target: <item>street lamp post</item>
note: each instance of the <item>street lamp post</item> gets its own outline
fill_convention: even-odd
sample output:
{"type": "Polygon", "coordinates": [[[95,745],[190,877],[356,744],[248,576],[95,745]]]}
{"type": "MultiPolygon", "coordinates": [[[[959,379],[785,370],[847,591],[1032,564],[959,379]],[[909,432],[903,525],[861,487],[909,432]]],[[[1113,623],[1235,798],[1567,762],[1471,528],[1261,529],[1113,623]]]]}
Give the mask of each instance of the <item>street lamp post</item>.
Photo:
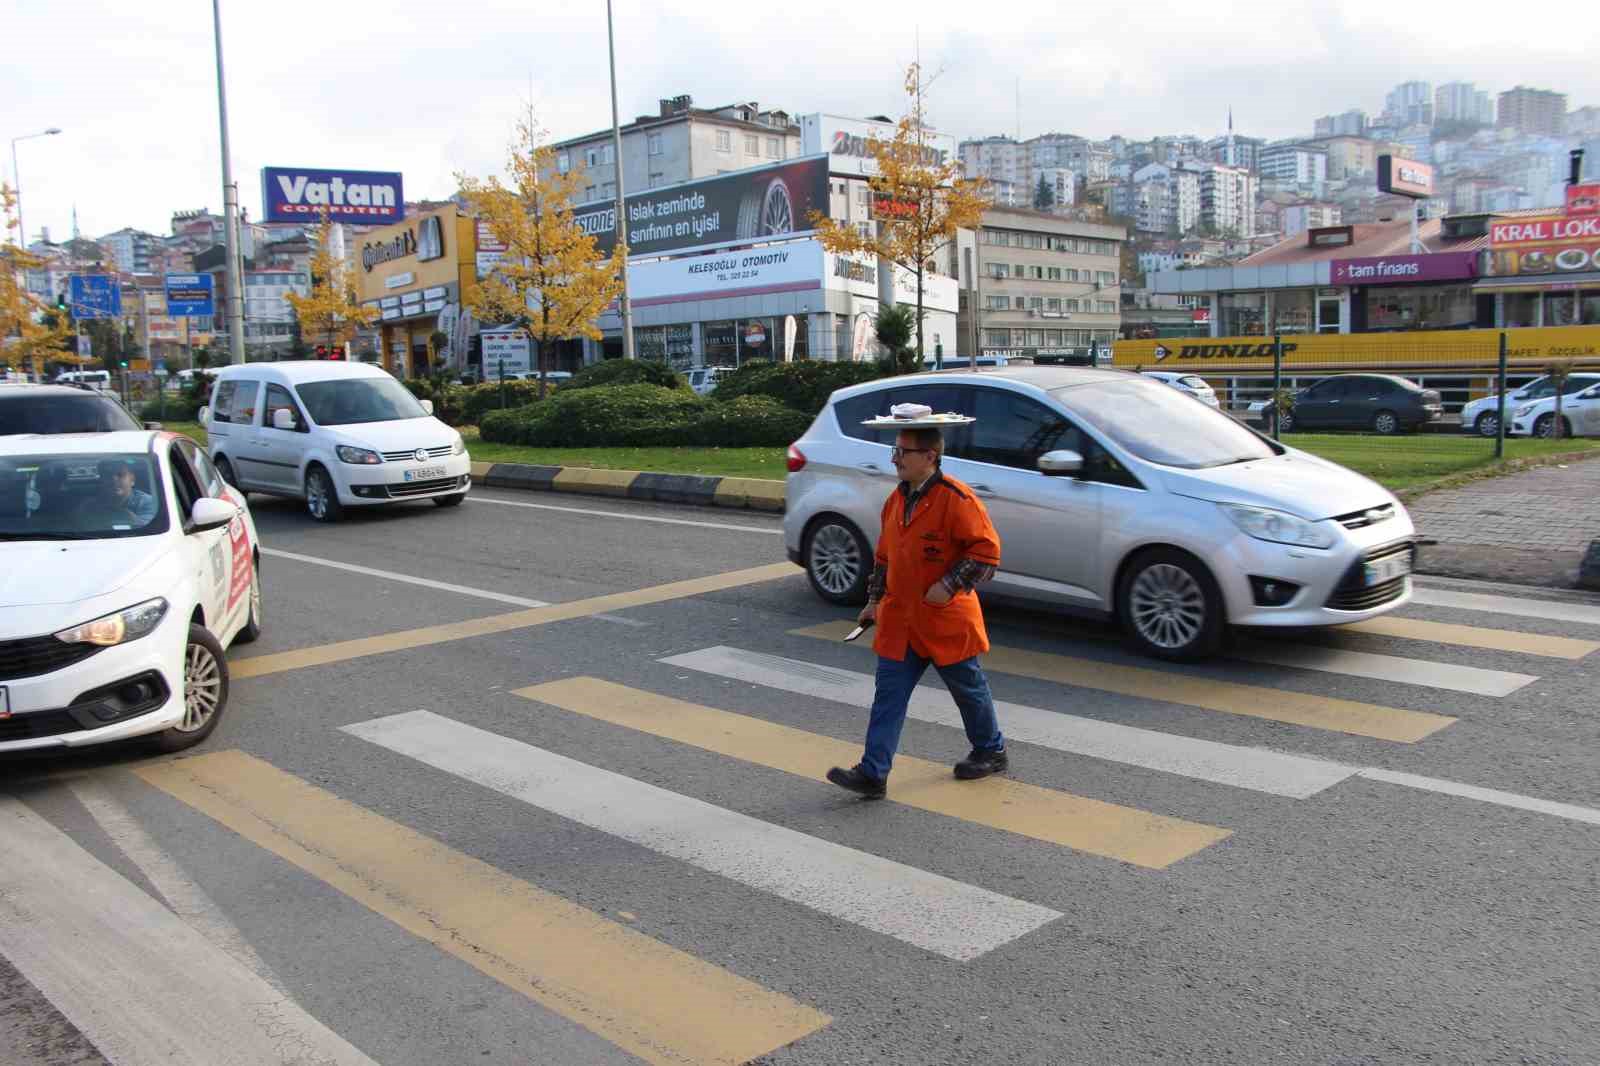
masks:
{"type": "Polygon", "coordinates": [[[11,139],[11,150],[13,158],[13,185],[16,198],[20,248],[27,249],[27,234],[23,215],[22,196],[20,185],[20,174],[16,147],[19,141],[60,134],[62,130],[54,126],[38,133],[11,139]]]}
{"type": "MultiPolygon", "coordinates": [[[[618,112],[615,65],[614,35],[612,27],[612,0],[607,0],[608,50],[610,61],[610,80],[613,121],[612,133],[616,183],[616,216],[614,254],[624,253],[627,229],[622,150],[618,112]]],[[[635,358],[635,345],[632,327],[632,317],[628,291],[628,276],[627,254],[621,254],[620,275],[622,284],[619,296],[619,309],[621,318],[624,359],[631,360],[635,358]]]]}
{"type": "Polygon", "coordinates": [[[224,227],[227,283],[227,315],[231,362],[237,364],[245,363],[244,307],[239,254],[240,246],[238,203],[238,190],[232,179],[223,64],[219,0],[213,0],[215,45],[225,223],[224,227]]]}

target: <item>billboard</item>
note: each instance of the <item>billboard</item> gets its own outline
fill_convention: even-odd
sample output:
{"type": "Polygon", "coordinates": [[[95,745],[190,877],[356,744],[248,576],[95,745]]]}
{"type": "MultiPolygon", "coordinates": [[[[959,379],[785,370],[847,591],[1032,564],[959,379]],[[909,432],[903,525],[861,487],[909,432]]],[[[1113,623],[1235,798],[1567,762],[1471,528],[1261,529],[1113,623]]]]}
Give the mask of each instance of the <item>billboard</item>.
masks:
{"type": "Polygon", "coordinates": [[[71,274],[69,278],[69,305],[72,316],[81,319],[121,317],[122,312],[120,283],[116,276],[104,274],[71,274]]]}
{"type": "Polygon", "coordinates": [[[315,222],[325,209],[330,221],[372,225],[398,221],[406,216],[401,173],[278,167],[263,167],[262,172],[263,196],[263,220],[269,222],[315,222]]]}
{"type": "Polygon", "coordinates": [[[634,307],[741,296],[821,290],[824,255],[821,245],[813,239],[767,248],[704,255],[640,264],[629,268],[629,298],[634,307]]]}
{"type": "MultiPolygon", "coordinates": [[[[629,258],[648,257],[745,242],[765,241],[808,234],[814,229],[808,219],[812,211],[829,212],[827,160],[816,157],[745,170],[633,194],[626,197],[629,258]]],[[[596,240],[598,251],[608,256],[615,245],[616,211],[614,202],[574,208],[573,219],[596,240]]]]}
{"type": "Polygon", "coordinates": [[[1430,165],[1413,160],[1385,154],[1378,156],[1377,186],[1380,191],[1415,199],[1425,199],[1434,195],[1434,171],[1430,165]]]}
{"type": "Polygon", "coordinates": [[[1531,275],[1600,270],[1600,215],[1552,215],[1495,222],[1489,227],[1496,275],[1531,275]]]}
{"type": "MultiPolygon", "coordinates": [[[[874,138],[887,141],[896,136],[896,126],[891,123],[847,118],[819,113],[801,116],[802,151],[808,154],[828,153],[830,174],[869,177],[877,174],[877,164],[867,143],[874,138]]],[[[959,159],[958,143],[953,135],[928,132],[924,152],[930,163],[948,163],[959,159]]]]}
{"type": "Polygon", "coordinates": [[[215,315],[214,296],[214,277],[208,273],[167,273],[165,277],[165,290],[168,315],[174,317],[210,317],[215,315]]]}
{"type": "MultiPolygon", "coordinates": [[[[1311,374],[1368,368],[1394,374],[1406,367],[1472,367],[1491,375],[1497,365],[1501,333],[1506,335],[1508,361],[1537,366],[1553,358],[1576,358],[1588,361],[1600,358],[1600,326],[1561,326],[1557,327],[1387,332],[1359,334],[1296,334],[1282,336],[1284,367],[1311,374]]],[[[1272,338],[1258,336],[1115,340],[1113,365],[1124,368],[1162,364],[1164,369],[1187,369],[1203,375],[1213,371],[1271,373],[1274,359],[1272,338]]]]}

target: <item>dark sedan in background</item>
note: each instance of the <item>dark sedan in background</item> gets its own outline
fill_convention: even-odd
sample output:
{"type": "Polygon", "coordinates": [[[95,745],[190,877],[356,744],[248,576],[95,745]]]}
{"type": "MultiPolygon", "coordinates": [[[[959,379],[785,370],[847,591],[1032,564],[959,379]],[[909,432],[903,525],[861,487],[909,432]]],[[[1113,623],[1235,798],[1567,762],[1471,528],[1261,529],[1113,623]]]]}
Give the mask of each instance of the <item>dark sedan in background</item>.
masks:
{"type": "MultiPolygon", "coordinates": [[[[1322,379],[1296,395],[1290,410],[1281,416],[1280,430],[1365,430],[1385,435],[1415,431],[1425,424],[1438,421],[1443,415],[1442,398],[1437,390],[1422,388],[1413,382],[1397,376],[1377,374],[1347,374],[1322,379]]],[[[1263,405],[1262,418],[1270,428],[1273,415],[1269,405],[1263,405]]]]}

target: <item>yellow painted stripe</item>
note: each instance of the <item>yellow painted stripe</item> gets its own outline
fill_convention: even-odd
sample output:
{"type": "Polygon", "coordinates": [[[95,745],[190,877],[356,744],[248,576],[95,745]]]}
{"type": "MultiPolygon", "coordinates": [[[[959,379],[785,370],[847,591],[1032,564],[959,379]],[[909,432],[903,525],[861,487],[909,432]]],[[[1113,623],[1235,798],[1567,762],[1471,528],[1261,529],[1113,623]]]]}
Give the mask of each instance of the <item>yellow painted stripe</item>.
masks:
{"type": "Polygon", "coordinates": [[[789,576],[798,570],[792,563],[777,563],[635,590],[468,620],[231,661],[229,665],[232,680],[239,680],[464,639],[483,636],[708,593],[789,576]]]}
{"type": "MultiPolygon", "coordinates": [[[[986,669],[1101,691],[1404,743],[1415,742],[1457,721],[1452,717],[1250,685],[1212,680],[1147,668],[1131,667],[1060,655],[995,646],[981,659],[986,669]]],[[[840,621],[793,631],[797,635],[837,641],[853,627],[853,623],[840,621]]]]}
{"type": "MultiPolygon", "coordinates": [[[[948,766],[902,755],[897,756],[888,799],[902,804],[1140,866],[1160,869],[1228,837],[1231,831],[1043,788],[1003,777],[991,778],[979,784],[955,780],[948,766]]],[[[829,765],[852,766],[860,759],[860,745],[591,678],[579,677],[517,690],[517,695],[590,717],[821,782],[829,765]]]]}
{"type": "Polygon", "coordinates": [[[653,1063],[737,1063],[769,1053],[829,1024],[828,1016],[538,888],[422,834],[352,804],[240,751],[225,751],[135,770],[140,777],[424,940],[640,1058],[653,1063]]]}
{"type": "Polygon", "coordinates": [[[475,481],[480,481],[487,477],[494,464],[485,462],[479,462],[475,461],[471,463],[471,468],[470,472],[472,477],[475,481]]]}
{"type": "Polygon", "coordinates": [[[1472,626],[1434,622],[1391,615],[1339,627],[1334,632],[1348,631],[1469,647],[1575,660],[1580,659],[1600,649],[1600,642],[1472,626]]]}
{"type": "Polygon", "coordinates": [[[557,490],[578,491],[595,494],[625,497],[634,480],[640,476],[639,472],[607,469],[566,467],[554,477],[553,485],[557,490]]]}
{"type": "Polygon", "coordinates": [[[714,500],[720,505],[771,511],[782,511],[785,504],[785,481],[779,480],[724,477],[719,482],[714,500]]]}

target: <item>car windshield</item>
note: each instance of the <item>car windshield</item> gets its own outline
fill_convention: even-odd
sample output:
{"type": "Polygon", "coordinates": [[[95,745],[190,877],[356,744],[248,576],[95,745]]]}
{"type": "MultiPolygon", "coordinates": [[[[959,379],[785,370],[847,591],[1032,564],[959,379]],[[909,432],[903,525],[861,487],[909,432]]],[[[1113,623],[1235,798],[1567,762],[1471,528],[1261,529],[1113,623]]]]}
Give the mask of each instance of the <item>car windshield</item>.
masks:
{"type": "Polygon", "coordinates": [[[392,378],[363,378],[303,383],[296,388],[313,422],[324,427],[390,421],[428,417],[419,402],[406,388],[392,378]]]}
{"type": "Polygon", "coordinates": [[[1201,378],[1193,375],[1188,375],[1177,379],[1178,383],[1190,389],[1208,389],[1209,387],[1205,381],[1201,378]]]}
{"type": "Polygon", "coordinates": [[[154,457],[148,454],[100,453],[40,454],[0,456],[0,541],[55,540],[90,540],[155,535],[168,529],[167,510],[159,467],[154,457]]]}
{"type": "Polygon", "coordinates": [[[1264,439],[1230,417],[1155,381],[1130,378],[1108,382],[1053,390],[1053,395],[1077,417],[1135,456],[1148,462],[1188,469],[1198,469],[1273,457],[1279,453],[1264,439]]]}
{"type": "Polygon", "coordinates": [[[113,400],[84,390],[80,395],[41,395],[35,392],[0,397],[0,436],[24,434],[57,434],[138,430],[143,427],[113,400]]]}

